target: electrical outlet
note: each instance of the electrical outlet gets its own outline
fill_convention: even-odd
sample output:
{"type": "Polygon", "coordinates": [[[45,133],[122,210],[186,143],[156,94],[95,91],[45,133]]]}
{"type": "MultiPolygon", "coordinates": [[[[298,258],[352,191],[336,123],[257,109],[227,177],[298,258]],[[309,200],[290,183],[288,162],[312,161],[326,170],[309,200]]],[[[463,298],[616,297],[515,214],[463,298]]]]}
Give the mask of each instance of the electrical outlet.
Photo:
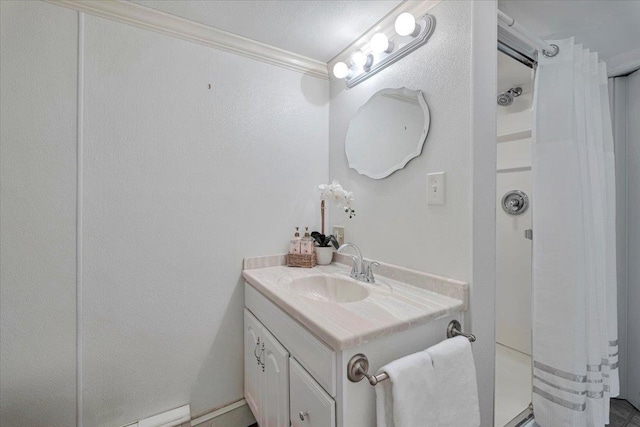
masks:
{"type": "Polygon", "coordinates": [[[338,243],[340,245],[344,244],[344,237],[345,227],[343,226],[333,226],[332,229],[332,234],[335,236],[338,243]]]}
{"type": "Polygon", "coordinates": [[[428,179],[427,185],[428,189],[428,205],[445,205],[445,172],[438,172],[436,173],[432,173],[427,175],[428,179]]]}

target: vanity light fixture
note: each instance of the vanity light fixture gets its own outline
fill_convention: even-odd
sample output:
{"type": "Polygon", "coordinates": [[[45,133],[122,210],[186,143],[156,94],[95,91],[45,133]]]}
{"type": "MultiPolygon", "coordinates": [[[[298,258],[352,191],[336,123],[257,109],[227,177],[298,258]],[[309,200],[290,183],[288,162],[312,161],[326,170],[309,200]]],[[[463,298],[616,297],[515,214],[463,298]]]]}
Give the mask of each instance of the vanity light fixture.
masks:
{"type": "Polygon", "coordinates": [[[339,79],[345,78],[347,87],[351,88],[364,80],[410,53],[427,42],[435,27],[435,18],[427,13],[417,20],[411,13],[406,12],[399,15],[395,21],[396,34],[391,41],[388,36],[381,32],[374,34],[369,43],[359,43],[360,48],[354,51],[350,55],[346,51],[341,61],[335,63],[333,67],[333,75],[339,79]]]}
{"type": "Polygon", "coordinates": [[[373,63],[373,59],[372,55],[367,55],[361,50],[356,50],[351,56],[351,61],[354,66],[363,68],[368,69],[371,65],[373,63]]]}
{"type": "Polygon", "coordinates": [[[416,37],[420,32],[420,26],[416,24],[416,18],[410,13],[406,12],[401,14],[396,18],[395,23],[395,30],[399,36],[409,36],[416,37]]]}
{"type": "Polygon", "coordinates": [[[338,62],[334,65],[333,69],[333,73],[336,78],[341,79],[348,77],[350,73],[350,70],[346,63],[342,62],[338,62]]]}
{"type": "Polygon", "coordinates": [[[350,56],[351,63],[357,67],[360,67],[364,65],[366,61],[366,55],[361,50],[357,50],[350,56]]]}
{"type": "Polygon", "coordinates": [[[390,53],[393,49],[393,43],[390,42],[387,36],[383,33],[377,33],[372,36],[370,44],[371,46],[371,50],[376,53],[390,53]]]}

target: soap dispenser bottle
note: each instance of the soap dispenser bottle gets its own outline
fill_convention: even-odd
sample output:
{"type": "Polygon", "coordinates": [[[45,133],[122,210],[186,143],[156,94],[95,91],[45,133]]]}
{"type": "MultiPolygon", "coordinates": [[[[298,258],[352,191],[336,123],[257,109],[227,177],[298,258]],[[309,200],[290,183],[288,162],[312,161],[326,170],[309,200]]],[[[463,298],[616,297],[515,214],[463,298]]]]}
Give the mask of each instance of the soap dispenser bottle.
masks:
{"type": "Polygon", "coordinates": [[[295,227],[296,231],[293,238],[290,241],[290,246],[289,253],[292,254],[300,254],[301,252],[301,240],[299,232],[299,227],[295,227]]]}
{"type": "Polygon", "coordinates": [[[304,236],[301,240],[301,248],[300,253],[305,254],[312,254],[314,251],[314,241],[312,237],[311,239],[308,229],[308,227],[305,227],[305,232],[304,236]]]}

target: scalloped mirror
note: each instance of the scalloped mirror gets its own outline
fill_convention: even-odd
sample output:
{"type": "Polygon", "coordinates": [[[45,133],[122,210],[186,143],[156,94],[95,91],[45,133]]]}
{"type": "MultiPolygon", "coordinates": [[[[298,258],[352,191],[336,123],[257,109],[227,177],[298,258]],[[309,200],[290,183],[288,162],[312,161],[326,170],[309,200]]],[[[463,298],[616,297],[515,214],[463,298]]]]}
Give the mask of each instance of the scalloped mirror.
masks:
{"type": "Polygon", "coordinates": [[[430,121],[429,108],[421,91],[404,88],[393,89],[389,88],[378,91],[361,107],[351,120],[348,127],[345,144],[345,150],[349,166],[363,175],[376,179],[382,179],[403,168],[412,159],[420,155],[428,132],[430,121]]]}

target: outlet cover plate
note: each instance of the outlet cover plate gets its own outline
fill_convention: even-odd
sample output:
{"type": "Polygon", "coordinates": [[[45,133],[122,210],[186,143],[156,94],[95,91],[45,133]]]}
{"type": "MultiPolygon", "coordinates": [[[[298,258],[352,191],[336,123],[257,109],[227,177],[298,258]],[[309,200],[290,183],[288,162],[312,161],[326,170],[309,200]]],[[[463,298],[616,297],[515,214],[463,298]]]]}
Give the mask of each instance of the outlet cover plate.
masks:
{"type": "Polygon", "coordinates": [[[335,236],[338,243],[340,245],[344,244],[344,237],[345,227],[343,226],[333,226],[332,229],[332,234],[335,236]]]}

